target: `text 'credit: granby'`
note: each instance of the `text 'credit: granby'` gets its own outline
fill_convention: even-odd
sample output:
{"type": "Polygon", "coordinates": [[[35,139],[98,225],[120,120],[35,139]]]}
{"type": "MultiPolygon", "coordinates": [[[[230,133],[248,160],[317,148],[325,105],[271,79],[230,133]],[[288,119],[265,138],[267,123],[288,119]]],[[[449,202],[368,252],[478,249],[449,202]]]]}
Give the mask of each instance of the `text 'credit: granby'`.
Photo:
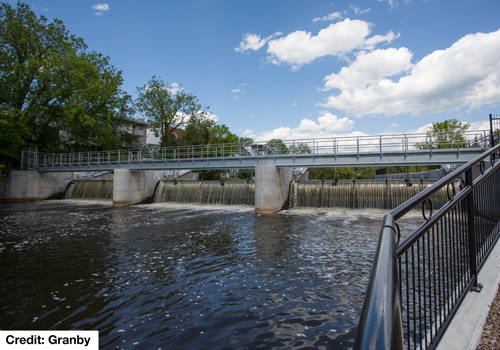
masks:
{"type": "Polygon", "coordinates": [[[0,349],[6,349],[13,350],[30,348],[40,350],[60,349],[75,350],[81,349],[90,350],[99,350],[99,336],[98,331],[0,331],[0,349]]]}

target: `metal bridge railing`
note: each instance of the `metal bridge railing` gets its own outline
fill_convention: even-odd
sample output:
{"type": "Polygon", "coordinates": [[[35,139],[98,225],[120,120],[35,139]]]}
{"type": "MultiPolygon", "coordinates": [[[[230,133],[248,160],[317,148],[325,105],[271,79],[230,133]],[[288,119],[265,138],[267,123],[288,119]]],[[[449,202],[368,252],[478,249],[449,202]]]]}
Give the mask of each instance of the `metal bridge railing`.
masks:
{"type": "Polygon", "coordinates": [[[366,136],[274,141],[246,143],[198,145],[171,147],[153,147],[143,149],[69,153],[38,153],[36,161],[36,167],[72,167],[96,165],[117,165],[127,163],[149,163],[166,160],[206,159],[215,158],[222,159],[230,157],[276,157],[289,155],[306,156],[324,154],[335,156],[351,154],[376,153],[381,155],[392,152],[400,152],[407,153],[419,151],[428,152],[432,155],[433,150],[442,149],[454,149],[459,154],[462,148],[488,149],[490,142],[489,131],[480,130],[455,133],[442,133],[431,136],[425,133],[366,136]]]}
{"type": "Polygon", "coordinates": [[[463,299],[470,289],[479,291],[481,287],[477,280],[478,272],[500,235],[500,163],[498,159],[500,144],[496,146],[458,169],[389,213],[384,218],[356,337],[354,349],[434,349],[463,299]],[[396,222],[417,205],[421,205],[425,223],[403,241],[399,242],[399,227],[396,222]],[[434,214],[432,208],[431,195],[444,188],[448,191],[449,201],[434,214]],[[452,190],[451,183],[464,173],[466,179],[458,193],[452,190]],[[481,174],[473,181],[473,167],[481,174]],[[486,171],[484,159],[492,165],[486,171]]]}

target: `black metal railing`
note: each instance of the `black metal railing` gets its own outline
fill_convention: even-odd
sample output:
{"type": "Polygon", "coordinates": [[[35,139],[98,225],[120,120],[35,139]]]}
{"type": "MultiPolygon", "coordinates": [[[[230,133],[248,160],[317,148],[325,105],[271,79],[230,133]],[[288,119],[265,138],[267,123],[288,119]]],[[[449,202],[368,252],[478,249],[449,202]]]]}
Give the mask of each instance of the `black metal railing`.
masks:
{"type": "Polygon", "coordinates": [[[463,299],[469,290],[481,291],[477,278],[478,272],[500,235],[500,160],[500,144],[491,149],[437,182],[389,213],[384,218],[355,342],[354,349],[434,349],[463,299]],[[396,221],[417,206],[421,206],[425,224],[399,243],[399,227],[396,221]],[[437,211],[433,212],[431,196],[444,188],[447,190],[449,201],[437,211]],[[459,191],[455,191],[452,185],[461,174],[465,174],[465,179],[459,191]],[[485,170],[485,158],[490,167],[485,170]]]}

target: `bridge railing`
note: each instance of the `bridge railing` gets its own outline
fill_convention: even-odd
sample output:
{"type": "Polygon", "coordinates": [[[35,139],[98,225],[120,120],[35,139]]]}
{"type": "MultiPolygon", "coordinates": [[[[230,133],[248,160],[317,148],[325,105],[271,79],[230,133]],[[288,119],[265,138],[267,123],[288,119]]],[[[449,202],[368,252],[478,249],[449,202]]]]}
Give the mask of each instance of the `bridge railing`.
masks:
{"type": "Polygon", "coordinates": [[[347,154],[380,153],[381,154],[395,152],[427,151],[432,154],[433,150],[446,149],[454,149],[458,153],[465,148],[485,149],[489,147],[489,131],[480,130],[457,133],[445,133],[429,135],[427,133],[382,135],[369,136],[326,138],[294,140],[274,140],[262,142],[181,146],[160,148],[154,147],[139,149],[133,149],[89,152],[67,153],[38,153],[36,165],[40,167],[89,166],[87,165],[115,164],[137,162],[151,162],[165,160],[198,159],[203,158],[250,157],[290,156],[327,155],[341,156],[347,154]]]}
{"type": "Polygon", "coordinates": [[[469,290],[479,291],[481,287],[477,280],[478,272],[495,244],[500,234],[500,163],[498,159],[500,145],[496,145],[392,211],[384,217],[356,337],[354,349],[434,349],[463,299],[469,290]],[[397,221],[417,205],[421,206],[425,224],[399,243],[399,228],[397,221]],[[445,188],[450,200],[435,213],[432,209],[431,195],[445,188]],[[460,191],[456,193],[451,185],[462,174],[466,175],[460,191]],[[480,174],[473,180],[473,171],[480,174]],[[490,165],[488,170],[484,160],[490,165]]]}

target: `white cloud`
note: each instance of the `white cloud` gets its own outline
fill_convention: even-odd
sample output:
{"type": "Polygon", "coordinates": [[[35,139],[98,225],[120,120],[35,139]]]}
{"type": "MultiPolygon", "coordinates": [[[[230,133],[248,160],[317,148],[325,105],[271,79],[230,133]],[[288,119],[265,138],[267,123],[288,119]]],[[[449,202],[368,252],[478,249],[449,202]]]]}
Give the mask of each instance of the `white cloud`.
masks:
{"type": "Polygon", "coordinates": [[[41,9],[43,12],[47,12],[48,10],[48,8],[41,7],[41,9]]]}
{"type": "Polygon", "coordinates": [[[277,32],[272,35],[265,38],[261,39],[260,35],[250,33],[246,33],[243,37],[243,39],[240,43],[239,47],[233,49],[238,52],[243,52],[247,50],[253,50],[255,51],[259,49],[267,43],[273,37],[282,35],[282,32],[277,32]]]}
{"type": "Polygon", "coordinates": [[[364,9],[366,10],[361,10],[361,8],[357,5],[350,5],[350,8],[354,10],[356,14],[362,14],[366,13],[371,10],[370,8],[364,9]]]}
{"type": "MultiPolygon", "coordinates": [[[[396,7],[398,6],[398,2],[395,0],[377,0],[380,2],[387,2],[390,6],[390,10],[391,10],[396,7]]],[[[410,1],[405,0],[405,3],[407,3],[410,1]]]]}
{"type": "Polygon", "coordinates": [[[341,12],[335,12],[323,17],[314,18],[313,21],[313,22],[322,21],[320,20],[327,21],[331,21],[335,19],[341,19],[342,17],[340,13],[341,12]]]}
{"type": "Polygon", "coordinates": [[[99,11],[94,14],[98,16],[103,16],[103,14],[104,12],[109,10],[110,8],[108,4],[104,3],[102,4],[97,4],[91,7],[95,10],[97,10],[99,11]]]}
{"type": "Polygon", "coordinates": [[[359,53],[355,61],[348,67],[343,67],[339,73],[326,76],[324,80],[326,81],[324,90],[329,90],[335,88],[342,90],[353,91],[357,89],[363,88],[372,83],[378,82],[381,78],[395,75],[412,68],[411,60],[413,55],[408,49],[404,48],[396,49],[390,48],[385,50],[376,50],[368,53],[364,51],[359,53]]]}
{"type": "Polygon", "coordinates": [[[91,7],[95,10],[102,11],[108,11],[110,9],[108,4],[104,3],[102,4],[97,4],[91,7]]]}
{"type": "Polygon", "coordinates": [[[239,87],[238,89],[234,89],[230,91],[236,93],[239,92],[240,92],[240,91],[239,87]]]}
{"type": "Polygon", "coordinates": [[[328,112],[318,118],[317,122],[306,118],[302,119],[298,127],[294,128],[286,127],[282,127],[269,131],[263,131],[257,135],[251,130],[246,130],[242,135],[252,137],[258,141],[266,141],[275,138],[286,140],[299,139],[318,138],[333,137],[351,130],[354,126],[354,121],[348,119],[347,117],[339,119],[336,115],[335,116],[328,112]]]}
{"type": "Polygon", "coordinates": [[[169,89],[170,93],[174,94],[174,96],[177,92],[182,91],[183,91],[183,88],[178,83],[174,82],[175,83],[172,83],[169,89]]]}
{"type": "Polygon", "coordinates": [[[297,106],[298,105],[295,101],[291,106],[297,106]]]}
{"type": "Polygon", "coordinates": [[[309,63],[317,58],[329,55],[336,56],[343,55],[357,49],[373,49],[376,44],[383,42],[389,43],[399,36],[390,31],[385,35],[379,35],[366,39],[370,32],[371,24],[366,21],[345,19],[346,20],[332,24],[325,28],[320,30],[317,36],[312,36],[311,32],[300,31],[296,31],[290,34],[285,37],[269,41],[267,51],[269,55],[268,60],[273,63],[278,65],[284,63],[292,65],[292,70],[297,70],[304,64],[309,63]]]}
{"type": "Polygon", "coordinates": [[[330,96],[322,106],[339,109],[356,116],[371,114],[384,114],[388,116],[406,113],[414,115],[427,115],[468,107],[470,110],[500,101],[500,31],[495,32],[472,34],[463,37],[447,49],[433,52],[414,65],[411,64],[411,55],[407,49],[397,49],[377,50],[371,54],[382,56],[381,67],[370,67],[369,62],[370,54],[360,54],[353,63],[338,74],[333,74],[325,78],[325,88],[341,88],[341,94],[330,96]],[[407,69],[411,67],[408,74],[395,81],[387,78],[392,73],[407,69]],[[369,77],[365,80],[359,75],[363,73],[362,67],[369,77]],[[390,67],[390,61],[394,62],[394,68],[390,67]]]}
{"type": "Polygon", "coordinates": [[[391,128],[395,128],[395,129],[399,128],[399,124],[393,123],[391,124],[391,128]]]}

